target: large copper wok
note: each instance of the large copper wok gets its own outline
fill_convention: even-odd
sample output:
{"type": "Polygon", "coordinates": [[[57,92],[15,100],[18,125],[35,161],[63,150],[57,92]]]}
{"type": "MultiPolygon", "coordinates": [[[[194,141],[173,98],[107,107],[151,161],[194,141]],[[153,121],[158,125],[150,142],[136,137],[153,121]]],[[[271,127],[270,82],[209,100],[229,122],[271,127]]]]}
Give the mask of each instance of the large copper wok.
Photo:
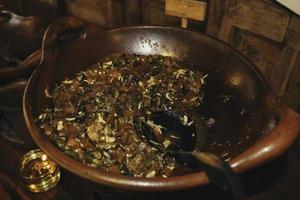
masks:
{"type": "Polygon", "coordinates": [[[86,166],[72,159],[61,152],[43,133],[36,125],[35,120],[38,116],[50,103],[44,93],[46,87],[53,89],[55,84],[95,63],[103,57],[116,53],[157,54],[179,57],[185,57],[194,64],[190,68],[197,68],[208,75],[205,87],[205,94],[204,103],[198,111],[207,118],[214,117],[215,123],[209,131],[203,150],[214,153],[226,159],[231,158],[229,162],[234,170],[239,173],[251,169],[279,156],[289,148],[298,135],[300,128],[300,117],[293,111],[278,104],[275,97],[266,81],[252,63],[234,49],[223,43],[206,35],[175,28],[149,26],[122,28],[109,31],[104,31],[94,26],[74,18],[67,18],[55,22],[49,27],[44,36],[42,58],[42,62],[32,75],[25,91],[23,102],[24,115],[27,127],[38,146],[56,162],[65,169],[75,174],[93,182],[115,188],[140,191],[160,191],[186,189],[209,183],[206,176],[202,171],[168,178],[155,178],[151,179],[130,177],[113,174],[86,166]]]}

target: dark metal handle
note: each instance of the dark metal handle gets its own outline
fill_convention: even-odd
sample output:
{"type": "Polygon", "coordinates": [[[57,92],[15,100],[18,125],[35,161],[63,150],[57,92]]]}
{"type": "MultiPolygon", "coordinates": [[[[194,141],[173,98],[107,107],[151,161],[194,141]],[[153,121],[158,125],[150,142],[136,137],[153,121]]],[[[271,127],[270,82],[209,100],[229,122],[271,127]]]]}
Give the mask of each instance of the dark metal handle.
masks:
{"type": "Polygon", "coordinates": [[[64,18],[54,21],[48,28],[45,33],[43,38],[42,51],[42,61],[45,57],[45,54],[50,53],[50,55],[53,51],[53,50],[60,46],[62,44],[68,43],[78,39],[84,39],[86,36],[85,23],[82,21],[76,18],[72,17],[67,17],[69,18],[64,18]]]}
{"type": "Polygon", "coordinates": [[[230,193],[233,197],[233,198],[237,200],[241,200],[245,198],[245,192],[240,180],[238,176],[229,165],[229,164],[218,157],[210,153],[202,152],[191,152],[177,151],[179,152],[174,152],[176,160],[182,163],[186,163],[190,167],[195,169],[199,169],[203,170],[206,174],[210,182],[214,184],[224,191],[230,193]]]}

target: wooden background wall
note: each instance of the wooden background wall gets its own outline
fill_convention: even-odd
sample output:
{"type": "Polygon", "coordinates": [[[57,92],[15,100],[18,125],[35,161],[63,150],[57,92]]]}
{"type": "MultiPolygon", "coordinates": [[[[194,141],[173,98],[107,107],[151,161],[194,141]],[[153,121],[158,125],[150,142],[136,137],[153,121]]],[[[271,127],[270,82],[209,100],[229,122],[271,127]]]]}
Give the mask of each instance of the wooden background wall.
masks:
{"type": "MultiPolygon", "coordinates": [[[[282,102],[295,109],[299,108],[300,100],[300,17],[296,15],[284,7],[272,0],[205,0],[208,4],[208,15],[204,22],[191,21],[189,24],[190,29],[201,32],[205,32],[226,42],[240,51],[245,55],[259,68],[270,83],[282,102]]],[[[52,13],[58,15],[73,15],[85,19],[102,27],[108,29],[123,26],[144,24],[149,25],[180,26],[180,18],[165,15],[165,0],[29,0],[25,1],[17,0],[0,0],[0,4],[20,12],[25,15],[40,15],[52,13]],[[22,10],[17,6],[15,2],[23,2],[22,10]],[[50,12],[45,12],[45,8],[49,8],[50,12]]]]}

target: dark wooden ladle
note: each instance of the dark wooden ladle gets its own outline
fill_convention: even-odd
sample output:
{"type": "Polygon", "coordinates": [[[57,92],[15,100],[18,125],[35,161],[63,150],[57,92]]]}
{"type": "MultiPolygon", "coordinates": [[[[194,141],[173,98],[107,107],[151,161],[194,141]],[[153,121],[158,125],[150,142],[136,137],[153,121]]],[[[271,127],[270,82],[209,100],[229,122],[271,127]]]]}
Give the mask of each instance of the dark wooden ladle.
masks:
{"type": "Polygon", "coordinates": [[[204,125],[183,125],[178,114],[172,111],[160,111],[151,114],[144,122],[141,122],[141,131],[139,131],[144,138],[154,147],[175,157],[176,161],[184,165],[186,165],[194,169],[202,169],[207,175],[209,180],[223,190],[223,191],[230,192],[235,199],[243,199],[245,196],[244,190],[238,177],[227,163],[215,155],[210,153],[198,151],[194,151],[195,148],[197,135],[203,134],[199,128],[204,125]],[[158,126],[159,131],[156,130],[158,126]]]}

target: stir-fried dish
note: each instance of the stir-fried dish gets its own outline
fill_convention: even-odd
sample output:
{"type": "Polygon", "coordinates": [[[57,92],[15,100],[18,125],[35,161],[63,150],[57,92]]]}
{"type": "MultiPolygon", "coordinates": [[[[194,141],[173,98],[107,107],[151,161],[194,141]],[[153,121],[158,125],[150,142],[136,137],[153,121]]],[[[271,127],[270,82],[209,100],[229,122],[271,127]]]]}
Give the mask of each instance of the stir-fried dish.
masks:
{"type": "MultiPolygon", "coordinates": [[[[122,54],[108,57],[101,60],[95,65],[77,74],[73,77],[66,79],[51,89],[46,89],[45,94],[51,101],[51,105],[41,113],[37,120],[42,131],[53,140],[64,153],[88,166],[137,177],[170,177],[179,165],[174,158],[150,145],[141,135],[135,123],[144,123],[151,127],[158,134],[162,131],[163,127],[152,122],[146,117],[157,111],[174,110],[179,113],[181,122],[187,126],[191,126],[193,121],[189,116],[189,111],[201,103],[200,95],[203,75],[198,71],[191,71],[183,60],[157,55],[126,55],[122,54]]],[[[163,144],[166,148],[171,143],[167,139],[163,144]]]]}

